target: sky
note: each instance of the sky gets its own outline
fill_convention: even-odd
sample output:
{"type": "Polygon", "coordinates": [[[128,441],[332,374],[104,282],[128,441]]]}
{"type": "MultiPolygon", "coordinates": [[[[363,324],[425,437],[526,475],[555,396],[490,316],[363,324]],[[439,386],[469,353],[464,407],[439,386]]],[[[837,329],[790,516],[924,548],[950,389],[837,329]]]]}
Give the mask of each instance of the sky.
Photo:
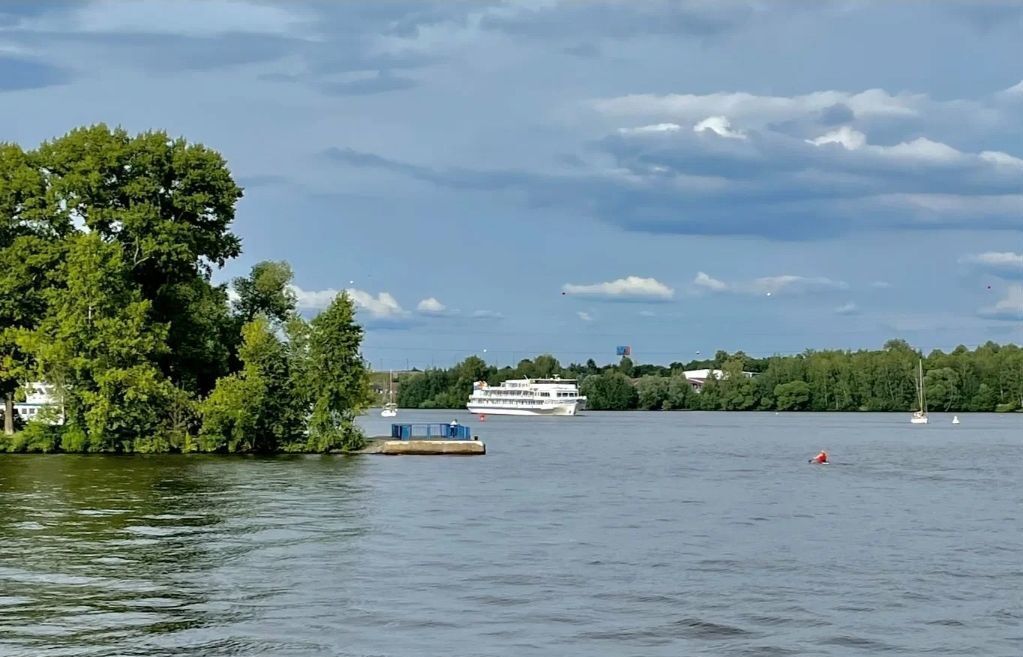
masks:
{"type": "Polygon", "coordinates": [[[301,310],[311,315],[347,288],[366,329],[363,353],[375,369],[445,366],[474,354],[501,365],[546,352],[568,362],[616,361],[615,346],[628,345],[639,362],[690,361],[722,349],[760,356],[829,348],[876,348],[897,337],[927,351],[1023,339],[1023,2],[976,0],[925,2],[709,0],[466,2],[260,2],[241,0],[101,0],[77,2],[0,2],[0,138],[30,148],[79,126],[103,122],[135,132],[158,129],[219,150],[245,192],[234,223],[245,253],[214,276],[224,282],[266,259],[290,261],[301,310]]]}

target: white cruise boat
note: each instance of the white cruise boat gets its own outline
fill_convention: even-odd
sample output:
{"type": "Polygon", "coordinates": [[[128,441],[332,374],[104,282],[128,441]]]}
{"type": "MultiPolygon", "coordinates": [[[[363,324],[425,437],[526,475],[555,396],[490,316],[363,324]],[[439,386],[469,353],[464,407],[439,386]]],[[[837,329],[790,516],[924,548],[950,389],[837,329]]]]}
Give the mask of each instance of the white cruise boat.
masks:
{"type": "Polygon", "coordinates": [[[576,415],[585,408],[586,397],[579,394],[576,380],[555,378],[549,379],[525,379],[509,380],[497,386],[490,386],[485,382],[474,382],[472,393],[466,407],[471,413],[485,415],[550,415],[569,416],[576,415]]]}

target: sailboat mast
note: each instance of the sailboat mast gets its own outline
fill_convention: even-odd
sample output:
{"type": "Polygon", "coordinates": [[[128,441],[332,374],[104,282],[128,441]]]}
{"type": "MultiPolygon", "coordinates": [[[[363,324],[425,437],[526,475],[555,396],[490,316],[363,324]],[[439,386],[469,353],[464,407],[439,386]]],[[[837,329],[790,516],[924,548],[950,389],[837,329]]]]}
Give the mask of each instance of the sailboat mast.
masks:
{"type": "Polygon", "coordinates": [[[926,406],[924,384],[923,372],[922,367],[922,359],[919,359],[919,375],[920,397],[920,401],[921,411],[926,414],[926,406]]]}

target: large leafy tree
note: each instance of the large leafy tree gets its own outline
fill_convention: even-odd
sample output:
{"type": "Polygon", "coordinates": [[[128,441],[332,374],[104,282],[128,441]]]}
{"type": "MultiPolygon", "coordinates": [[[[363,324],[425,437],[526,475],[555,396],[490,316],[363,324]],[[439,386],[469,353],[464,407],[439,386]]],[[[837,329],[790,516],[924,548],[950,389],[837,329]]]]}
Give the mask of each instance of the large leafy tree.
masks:
{"type": "Polygon", "coordinates": [[[36,158],[46,174],[48,210],[66,221],[74,221],[103,241],[120,246],[127,279],[137,286],[142,298],[149,301],[152,322],[166,324],[168,349],[161,354],[158,364],[163,373],[182,386],[201,392],[226,370],[230,346],[221,339],[223,332],[234,332],[226,306],[226,291],[211,289],[208,282],[213,270],[240,253],[240,239],[229,230],[242,191],[234,182],[223,158],[217,152],[158,131],[132,136],[122,129],[110,129],[102,124],[76,130],[40,146],[36,158]]]}

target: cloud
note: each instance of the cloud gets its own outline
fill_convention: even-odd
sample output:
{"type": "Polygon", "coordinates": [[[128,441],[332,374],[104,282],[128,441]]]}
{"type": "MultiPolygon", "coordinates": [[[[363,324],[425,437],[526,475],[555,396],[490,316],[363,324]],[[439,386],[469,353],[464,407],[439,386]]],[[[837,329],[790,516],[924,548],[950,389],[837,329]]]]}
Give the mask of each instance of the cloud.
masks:
{"type": "MultiPolygon", "coordinates": [[[[394,328],[410,325],[412,318],[411,313],[401,307],[395,298],[389,292],[381,292],[376,295],[359,289],[349,288],[344,290],[351,299],[356,308],[359,322],[368,328],[394,328]]],[[[310,291],[305,290],[293,284],[292,289],[295,294],[298,310],[320,311],[328,307],[342,291],[330,288],[322,290],[310,291]]]]}
{"type": "Polygon", "coordinates": [[[890,282],[884,281],[874,281],[869,285],[873,288],[878,289],[890,289],[892,286],[890,282]]]}
{"type": "MultiPolygon", "coordinates": [[[[924,115],[933,110],[964,125],[998,125],[1007,132],[1011,115],[993,95],[977,101],[938,102],[918,94],[890,94],[877,89],[860,92],[822,92],[790,97],[767,97],[738,93],[653,97],[654,108],[664,103],[671,112],[661,121],[633,127],[616,127],[589,144],[588,157],[576,157],[575,164],[525,170],[419,165],[349,148],[328,148],[322,155],[337,164],[382,170],[450,189],[515,192],[513,200],[531,207],[549,207],[601,220],[633,232],[687,235],[750,235],[786,240],[824,239],[862,231],[969,229],[976,230],[1023,230],[1023,167],[1018,156],[999,150],[965,151],[920,132],[924,115]],[[821,115],[847,112],[853,112],[855,125],[824,125],[821,115]]],[[[607,111],[631,108],[632,96],[606,101],[607,111]]]]}
{"type": "Polygon", "coordinates": [[[431,315],[441,315],[445,313],[447,309],[446,306],[433,297],[429,297],[420,301],[417,306],[417,311],[422,314],[431,315]]]}
{"type": "Polygon", "coordinates": [[[834,312],[839,315],[847,316],[854,315],[859,313],[859,309],[857,305],[852,302],[848,302],[836,308],[834,312]]]}
{"type": "Polygon", "coordinates": [[[985,318],[994,319],[1016,321],[1023,321],[1023,285],[1013,285],[1008,288],[1005,298],[998,301],[995,305],[983,308],[978,311],[978,315],[985,318]]]}
{"type": "Polygon", "coordinates": [[[72,75],[69,70],[40,61],[16,56],[5,55],[0,51],[0,93],[8,91],[18,91],[43,88],[65,84],[72,80],[72,75]]]}
{"type": "Polygon", "coordinates": [[[672,299],[674,295],[674,290],[653,278],[644,278],[635,276],[628,277],[602,283],[579,285],[570,283],[563,285],[562,290],[568,294],[580,296],[589,296],[611,300],[629,300],[666,301],[672,299]]]}
{"type": "Polygon", "coordinates": [[[746,139],[746,135],[732,129],[730,121],[725,116],[713,116],[705,119],[696,124],[693,128],[694,132],[698,132],[710,131],[722,137],[734,139],[746,139]]]}
{"type": "Polygon", "coordinates": [[[694,279],[693,285],[699,288],[708,290],[714,292],[721,292],[729,290],[729,285],[717,279],[716,279],[701,271],[697,275],[694,279]]]}
{"type": "Polygon", "coordinates": [[[984,253],[964,255],[959,259],[960,263],[970,265],[988,273],[1005,278],[1023,278],[1023,254],[1012,252],[984,252],[984,253]]]}
{"type": "Polygon", "coordinates": [[[474,319],[485,320],[494,320],[503,319],[504,315],[502,313],[490,310],[477,310],[471,313],[470,317],[474,319]]]}
{"type": "Polygon", "coordinates": [[[716,279],[703,272],[699,272],[692,282],[692,288],[695,292],[728,293],[757,296],[782,294],[797,295],[846,290],[850,287],[845,282],[837,281],[824,277],[807,277],[795,275],[783,275],[758,278],[750,281],[731,283],[716,279]]]}
{"type": "Polygon", "coordinates": [[[580,320],[587,322],[593,321],[593,317],[589,313],[582,311],[578,311],[577,314],[580,320]]]}

